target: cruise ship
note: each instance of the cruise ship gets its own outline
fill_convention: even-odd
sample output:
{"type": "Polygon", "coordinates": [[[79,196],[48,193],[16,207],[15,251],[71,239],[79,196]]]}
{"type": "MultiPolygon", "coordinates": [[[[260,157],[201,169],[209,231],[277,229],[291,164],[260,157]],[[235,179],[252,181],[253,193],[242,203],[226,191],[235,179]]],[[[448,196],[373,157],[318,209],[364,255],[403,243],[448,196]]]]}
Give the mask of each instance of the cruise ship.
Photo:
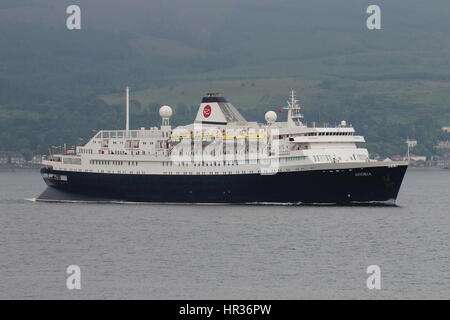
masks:
{"type": "Polygon", "coordinates": [[[395,204],[408,165],[407,161],[378,161],[370,158],[368,150],[363,147],[364,137],[356,134],[353,125],[341,120],[338,125],[307,125],[304,121],[299,102],[294,91],[291,91],[285,107],[278,111],[284,113],[283,121],[278,121],[277,112],[269,110],[265,115],[265,123],[247,121],[237,109],[219,93],[209,93],[203,97],[194,122],[184,126],[171,127],[170,120],[173,112],[170,106],[162,106],[159,111],[161,126],[133,129],[129,129],[129,92],[127,87],[125,130],[100,130],[87,142],[68,150],[64,148],[59,152],[50,152],[44,159],[41,174],[48,188],[38,197],[37,201],[96,201],[222,204],[332,204],[341,205],[364,204],[395,204]]]}

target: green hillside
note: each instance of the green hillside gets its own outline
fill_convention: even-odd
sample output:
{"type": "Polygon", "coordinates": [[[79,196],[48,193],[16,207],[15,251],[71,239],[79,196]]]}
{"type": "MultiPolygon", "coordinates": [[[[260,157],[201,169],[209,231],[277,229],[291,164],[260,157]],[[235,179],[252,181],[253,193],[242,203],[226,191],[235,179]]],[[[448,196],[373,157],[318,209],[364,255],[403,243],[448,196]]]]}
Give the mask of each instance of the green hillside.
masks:
{"type": "Polygon", "coordinates": [[[28,155],[45,152],[50,144],[74,143],[78,138],[88,138],[94,129],[123,127],[123,88],[128,84],[132,89],[132,127],[153,125],[159,122],[157,111],[160,104],[169,104],[175,108],[174,124],[192,120],[201,96],[208,91],[221,91],[249,119],[262,121],[265,111],[283,106],[290,88],[298,91],[307,121],[334,123],[343,119],[351,122],[366,137],[371,151],[387,155],[404,153],[406,136],[415,138],[420,142],[415,152],[430,155],[435,152],[433,147],[438,139],[447,138],[440,131],[441,126],[450,124],[450,6],[448,1],[435,0],[432,4],[417,0],[377,1],[382,9],[382,30],[370,31],[365,27],[366,11],[369,2],[357,0],[278,1],[274,0],[208,1],[155,1],[131,0],[126,3],[116,0],[78,1],[83,13],[83,29],[78,32],[65,30],[65,8],[72,2],[45,0],[2,1],[0,8],[0,151],[19,151],[28,155]]]}

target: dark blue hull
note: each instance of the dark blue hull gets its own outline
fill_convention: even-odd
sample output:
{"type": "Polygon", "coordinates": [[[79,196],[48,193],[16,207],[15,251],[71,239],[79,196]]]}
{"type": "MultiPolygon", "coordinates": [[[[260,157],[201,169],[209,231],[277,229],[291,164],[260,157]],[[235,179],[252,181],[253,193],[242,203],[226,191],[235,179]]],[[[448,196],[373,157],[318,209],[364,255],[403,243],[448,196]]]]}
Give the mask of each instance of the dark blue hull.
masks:
{"type": "Polygon", "coordinates": [[[246,174],[226,175],[146,175],[90,173],[62,171],[57,171],[46,168],[40,169],[49,188],[37,199],[44,201],[119,201],[142,202],[191,203],[268,203],[339,204],[395,202],[407,167],[405,164],[393,167],[386,166],[333,170],[321,170],[278,173],[274,175],[246,174]]]}

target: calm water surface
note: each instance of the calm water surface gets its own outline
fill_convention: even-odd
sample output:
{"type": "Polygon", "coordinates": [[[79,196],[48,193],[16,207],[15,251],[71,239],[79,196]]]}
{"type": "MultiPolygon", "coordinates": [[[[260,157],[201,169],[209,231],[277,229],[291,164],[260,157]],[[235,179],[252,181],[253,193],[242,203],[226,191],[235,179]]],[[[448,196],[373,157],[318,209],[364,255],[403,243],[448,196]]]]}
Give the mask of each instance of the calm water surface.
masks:
{"type": "Polygon", "coordinates": [[[37,172],[0,173],[0,299],[43,299],[48,298],[67,299],[128,298],[149,299],[230,299],[383,298],[450,298],[450,172],[408,171],[398,201],[399,207],[331,207],[150,205],[102,204],[48,204],[29,201],[46,188],[37,172]],[[366,286],[366,267],[373,264],[381,266],[382,290],[368,290],[366,286]],[[66,267],[73,264],[80,266],[82,290],[66,290],[66,267]]]}

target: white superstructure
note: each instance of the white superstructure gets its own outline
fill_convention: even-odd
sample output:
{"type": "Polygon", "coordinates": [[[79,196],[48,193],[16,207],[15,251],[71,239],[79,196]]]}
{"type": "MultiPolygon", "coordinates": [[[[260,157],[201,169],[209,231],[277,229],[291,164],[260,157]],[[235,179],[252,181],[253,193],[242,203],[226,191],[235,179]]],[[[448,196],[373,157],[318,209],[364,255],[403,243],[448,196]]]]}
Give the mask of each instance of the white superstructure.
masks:
{"type": "Polygon", "coordinates": [[[364,137],[355,134],[355,129],[344,121],[334,127],[311,127],[302,122],[301,110],[293,90],[286,107],[287,113],[287,122],[276,122],[276,113],[270,111],[266,115],[266,124],[246,121],[233,105],[217,94],[209,94],[203,99],[193,124],[172,128],[169,121],[173,110],[167,106],[161,107],[160,112],[162,123],[161,127],[142,128],[138,130],[101,130],[85,144],[79,145],[75,149],[49,155],[42,163],[46,166],[51,166],[54,170],[99,173],[130,174],[197,175],[248,174],[262,172],[266,166],[279,172],[323,169],[336,170],[343,168],[376,166],[378,162],[370,159],[367,149],[359,147],[357,143],[365,143],[364,137]]]}

